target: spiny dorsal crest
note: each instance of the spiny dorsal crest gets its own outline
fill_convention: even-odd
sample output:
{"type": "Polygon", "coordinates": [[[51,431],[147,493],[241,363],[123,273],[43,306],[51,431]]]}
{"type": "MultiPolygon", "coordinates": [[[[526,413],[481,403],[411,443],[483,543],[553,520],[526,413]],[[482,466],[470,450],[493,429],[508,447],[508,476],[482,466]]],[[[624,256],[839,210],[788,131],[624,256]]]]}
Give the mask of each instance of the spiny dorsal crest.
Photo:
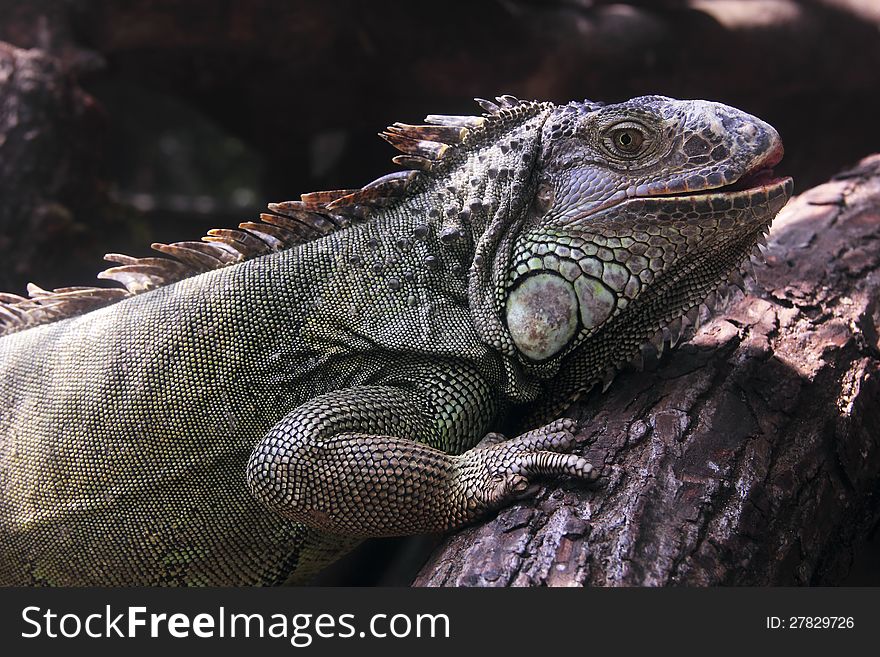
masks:
{"type": "Polygon", "coordinates": [[[551,105],[534,101],[521,101],[510,95],[502,95],[494,101],[475,99],[485,113],[481,116],[427,115],[425,125],[394,124],[379,135],[402,153],[392,160],[407,169],[380,177],[361,188],[305,193],[299,200],[268,204],[268,212],[260,214],[260,222],[244,222],[234,229],[212,229],[200,240],[150,245],[162,256],[139,258],[115,253],[105,254],[105,260],[117,264],[97,274],[97,278],[116,282],[123,287],[68,287],[46,290],[31,283],[27,286],[28,297],[0,292],[0,336],[35,326],[83,314],[114,302],[215,269],[235,264],[311,241],[370,218],[375,210],[392,204],[404,196],[417,180],[427,175],[442,174],[461,147],[474,146],[494,136],[497,128],[532,115],[551,105]]]}

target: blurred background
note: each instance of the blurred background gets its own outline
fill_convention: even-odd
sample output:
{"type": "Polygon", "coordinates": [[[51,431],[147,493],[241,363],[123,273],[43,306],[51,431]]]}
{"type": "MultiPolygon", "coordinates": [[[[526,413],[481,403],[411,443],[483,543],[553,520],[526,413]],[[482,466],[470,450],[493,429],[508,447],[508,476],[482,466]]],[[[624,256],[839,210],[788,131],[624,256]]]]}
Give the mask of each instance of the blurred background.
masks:
{"type": "Polygon", "coordinates": [[[211,227],[232,225],[255,216],[267,202],[293,198],[306,191],[357,186],[392,170],[393,149],[375,134],[393,121],[418,122],[428,113],[477,113],[471,98],[509,93],[528,99],[614,101],[650,93],[725,101],[768,120],[782,132],[787,152],[783,169],[802,191],[880,147],[880,2],[869,0],[667,0],[615,3],[592,0],[502,0],[431,3],[337,0],[0,0],[0,290],[21,291],[30,279],[45,287],[90,283],[108,249],[146,256],[149,241],[193,239],[211,227]]]}
{"type": "MultiPolygon", "coordinates": [[[[813,186],[880,147],[880,3],[876,0],[665,0],[615,3],[596,0],[499,0],[432,3],[340,0],[0,0],[0,290],[22,293],[28,280],[47,288],[92,283],[106,251],[148,256],[150,242],[195,239],[211,227],[227,227],[255,217],[267,202],[296,198],[302,192],[360,185],[392,170],[393,149],[375,134],[393,121],[417,123],[428,113],[479,113],[471,99],[508,93],[524,98],[563,102],[585,98],[612,102],[647,93],[723,101],[757,115],[780,129],[787,151],[780,172],[795,176],[797,192],[813,186]]],[[[868,581],[857,563],[853,583],[868,581]]]]}

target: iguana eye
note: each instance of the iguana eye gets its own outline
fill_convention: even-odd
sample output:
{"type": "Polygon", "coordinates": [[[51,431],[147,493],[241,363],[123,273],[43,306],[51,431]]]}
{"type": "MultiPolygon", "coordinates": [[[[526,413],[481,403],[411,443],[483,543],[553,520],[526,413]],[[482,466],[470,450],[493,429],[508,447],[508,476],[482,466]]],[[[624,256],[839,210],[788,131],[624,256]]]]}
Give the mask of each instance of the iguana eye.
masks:
{"type": "Polygon", "coordinates": [[[639,124],[632,122],[614,125],[605,131],[602,137],[602,144],[611,155],[621,158],[630,159],[637,157],[647,150],[650,143],[647,130],[639,124]]]}

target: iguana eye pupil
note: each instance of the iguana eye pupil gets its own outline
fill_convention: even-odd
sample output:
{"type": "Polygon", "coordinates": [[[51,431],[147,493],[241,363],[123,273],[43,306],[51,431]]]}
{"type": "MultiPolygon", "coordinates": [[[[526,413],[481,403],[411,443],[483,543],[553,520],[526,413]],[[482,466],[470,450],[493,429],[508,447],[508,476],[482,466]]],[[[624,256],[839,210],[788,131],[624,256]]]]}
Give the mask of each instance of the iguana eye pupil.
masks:
{"type": "Polygon", "coordinates": [[[619,158],[632,159],[640,156],[649,150],[652,142],[649,129],[632,121],[627,121],[610,127],[603,132],[601,138],[601,144],[606,152],[610,155],[619,158]]]}
{"type": "Polygon", "coordinates": [[[618,146],[625,152],[630,154],[638,152],[644,141],[644,137],[638,130],[631,128],[625,128],[617,131],[615,140],[618,146]]]}

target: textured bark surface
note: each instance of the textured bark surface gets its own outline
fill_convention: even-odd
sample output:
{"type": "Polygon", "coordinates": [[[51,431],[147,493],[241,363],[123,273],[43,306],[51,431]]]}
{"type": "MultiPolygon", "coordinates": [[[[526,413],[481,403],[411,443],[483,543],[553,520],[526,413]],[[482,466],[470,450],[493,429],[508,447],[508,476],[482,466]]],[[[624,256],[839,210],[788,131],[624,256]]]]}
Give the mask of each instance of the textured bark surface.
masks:
{"type": "Polygon", "coordinates": [[[872,156],[850,171],[795,198],[774,222],[764,264],[756,269],[760,286],[737,298],[688,342],[664,357],[653,372],[623,372],[605,395],[594,394],[569,411],[594,441],[584,452],[603,469],[601,481],[592,490],[566,485],[542,492],[536,500],[507,508],[486,524],[465,529],[444,542],[415,580],[416,585],[520,586],[525,585],[769,585],[838,583],[847,575],[854,553],[880,519],[880,354],[878,350],[878,300],[880,296],[880,156],[872,156]]]}

